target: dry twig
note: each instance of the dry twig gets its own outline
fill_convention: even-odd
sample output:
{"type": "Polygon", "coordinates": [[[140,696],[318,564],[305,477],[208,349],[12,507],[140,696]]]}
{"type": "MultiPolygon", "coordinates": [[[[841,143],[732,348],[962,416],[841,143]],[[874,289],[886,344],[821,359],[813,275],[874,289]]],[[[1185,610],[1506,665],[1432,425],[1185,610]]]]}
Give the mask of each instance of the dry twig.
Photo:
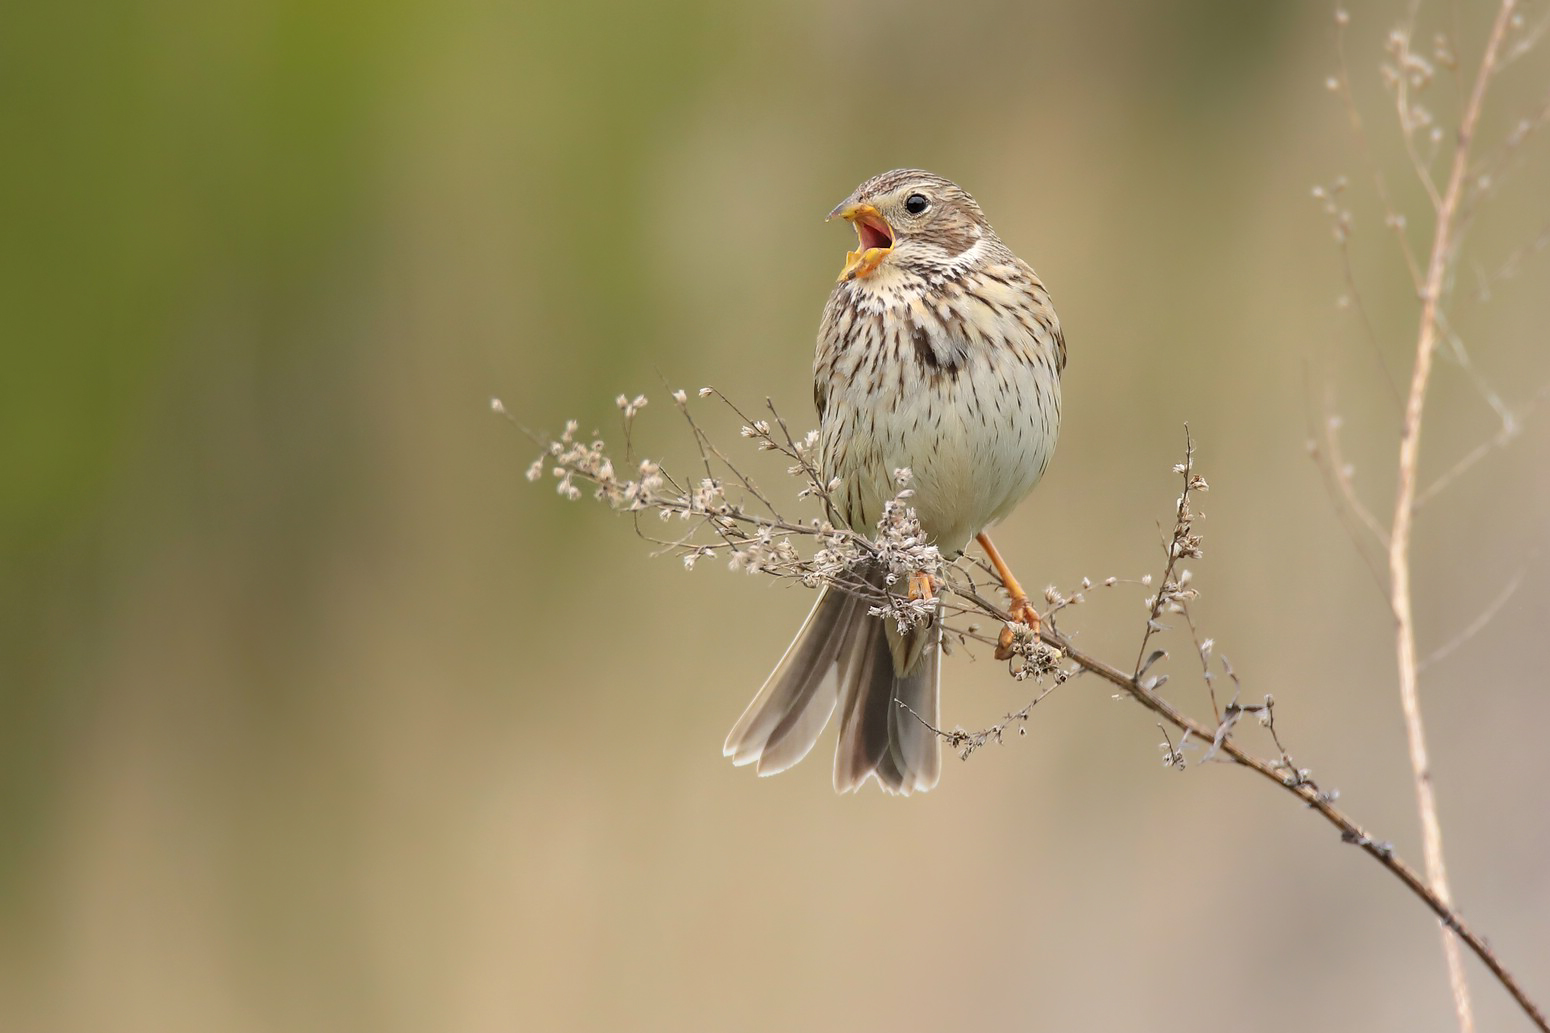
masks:
{"type": "MultiPolygon", "coordinates": [[[[1488,88],[1497,67],[1498,56],[1516,5],[1516,0],[1502,0],[1459,125],[1447,186],[1439,196],[1427,171],[1418,165],[1416,171],[1434,199],[1435,217],[1430,251],[1421,292],[1421,311],[1413,366],[1400,437],[1397,486],[1389,538],[1390,602],[1394,612],[1399,691],[1422,830],[1423,853],[1428,885],[1441,904],[1451,908],[1451,895],[1444,857],[1443,842],[1418,691],[1418,664],[1411,582],[1411,538],[1415,509],[1420,443],[1426,396],[1441,326],[1439,314],[1456,247],[1455,232],[1469,166],[1470,151],[1488,88]]],[[[1443,930],[1444,949],[1461,1030],[1470,1033],[1474,1026],[1469,990],[1458,943],[1449,934],[1448,927],[1443,930]]],[[[1404,75],[1399,76],[1398,103],[1408,145],[1410,138],[1404,75]]]]}
{"type": "MultiPolygon", "coordinates": [[[[1339,792],[1322,788],[1285,748],[1275,727],[1275,700],[1267,694],[1260,703],[1242,704],[1243,685],[1210,639],[1201,639],[1189,608],[1196,595],[1192,574],[1180,561],[1202,556],[1192,496],[1209,488],[1194,466],[1194,444],[1186,432],[1184,461],[1173,468],[1183,484],[1172,511],[1173,527],[1164,535],[1165,565],[1160,580],[1105,578],[1102,588],[1133,584],[1157,589],[1144,600],[1148,612],[1139,658],[1128,672],[1076,647],[1054,616],[1081,604],[1094,584],[1087,578],[1069,594],[1046,589],[1050,610],[1037,639],[977,589],[978,561],[963,557],[947,563],[925,542],[909,506],[908,472],[900,471],[900,488],[873,537],[836,526],[820,516],[803,521],[785,516],[722,449],[713,446],[695,418],[684,392],[673,393],[688,422],[706,475],[696,484],[674,478],[652,459],[640,460],[629,475],[618,475],[602,441],[582,441],[574,421],[557,440],[535,437],[543,451],[527,472],[532,481],[551,474],[561,495],[574,500],[588,484],[596,498],[633,516],[686,525],[677,538],[647,538],[691,567],[706,557],[723,557],[732,569],[796,580],[811,587],[827,582],[851,591],[866,591],[849,573],[858,562],[882,562],[900,573],[929,568],[937,576],[947,638],[965,647],[994,645],[995,637],[972,620],[988,618],[1018,634],[1008,674],[1049,683],[1024,707],[982,731],[933,729],[964,758],[1027,723],[1035,706],[1053,691],[1084,672],[1107,681],[1181,734],[1176,745],[1165,730],[1167,764],[1183,769],[1189,748],[1209,743],[1199,763],[1220,758],[1255,772],[1295,796],[1398,879],[1480,958],[1539,1028],[1550,1033],[1542,1014],[1487,944],[1430,883],[1336,805],[1339,792]],[[1172,613],[1188,623],[1211,700],[1212,720],[1196,719],[1161,694],[1169,675],[1152,671],[1169,657],[1164,649],[1148,650],[1172,613]],[[1244,716],[1255,716],[1268,731],[1276,753],[1264,759],[1239,742],[1236,729],[1244,716]],[[1213,680],[1213,658],[1234,687],[1231,700],[1219,707],[1213,680]],[[797,546],[804,543],[815,550],[805,556],[797,546]]],[[[798,498],[826,500],[830,486],[819,483],[813,451],[815,436],[793,437],[768,404],[774,422],[751,418],[727,402],[745,422],[742,433],[760,450],[772,451],[792,461],[789,472],[802,483],[798,498]]],[[[869,598],[872,615],[904,624],[933,619],[931,608],[909,607],[905,598],[886,590],[869,598]]],[[[627,436],[645,399],[620,400],[627,436]]],[[[704,388],[700,397],[721,397],[704,388]]]]}

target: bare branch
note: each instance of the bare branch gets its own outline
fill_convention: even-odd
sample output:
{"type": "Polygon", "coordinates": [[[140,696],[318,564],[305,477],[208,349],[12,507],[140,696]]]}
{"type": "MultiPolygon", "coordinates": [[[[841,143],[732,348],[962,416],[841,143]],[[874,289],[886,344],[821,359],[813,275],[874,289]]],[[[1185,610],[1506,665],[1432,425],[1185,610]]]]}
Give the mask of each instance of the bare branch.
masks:
{"type": "MultiPolygon", "coordinates": [[[[1411,583],[1410,553],[1423,414],[1437,340],[1440,307],[1454,247],[1455,224],[1469,166],[1470,149],[1516,0],[1502,0],[1459,126],[1447,186],[1439,198],[1426,170],[1417,168],[1437,208],[1421,303],[1421,311],[1412,376],[1401,432],[1394,514],[1389,539],[1390,599],[1395,615],[1399,688],[1422,831],[1423,851],[1428,884],[1442,905],[1452,907],[1418,690],[1418,671],[1411,583]]],[[[1473,1013],[1461,951],[1445,926],[1443,941],[1460,1029],[1465,1033],[1474,1030],[1473,1013]]],[[[1414,114],[1406,107],[1406,75],[1401,67],[1397,90],[1401,126],[1409,147],[1414,114]]],[[[1401,53],[1408,53],[1408,33],[1402,33],[1401,53]]]]}
{"type": "MultiPolygon", "coordinates": [[[[1419,289],[1422,277],[1419,262],[1408,238],[1405,219],[1394,203],[1380,164],[1373,155],[1365,129],[1365,124],[1356,105],[1345,48],[1345,30],[1349,20],[1348,15],[1342,10],[1336,13],[1336,47],[1340,70],[1337,77],[1332,78],[1330,85],[1340,97],[1345,107],[1365,163],[1373,180],[1375,191],[1384,209],[1386,226],[1393,232],[1413,283],[1419,289]]],[[[1345,231],[1349,230],[1349,213],[1342,213],[1341,222],[1345,231]]],[[[1394,394],[1397,402],[1400,396],[1395,384],[1394,394]]]]}
{"type": "MultiPolygon", "coordinates": [[[[1296,796],[1398,879],[1481,959],[1540,1029],[1550,1033],[1541,1014],[1487,944],[1459,916],[1447,899],[1334,804],[1339,793],[1324,789],[1288,753],[1275,726],[1274,700],[1267,694],[1261,703],[1240,704],[1243,686],[1230,665],[1198,631],[1189,607],[1197,592],[1182,560],[1202,555],[1191,496],[1209,488],[1194,466],[1194,442],[1186,430],[1184,461],[1173,468],[1183,482],[1170,533],[1164,534],[1165,572],[1146,602],[1148,616],[1142,652],[1129,674],[1078,649],[1053,616],[1082,602],[1094,584],[1086,578],[1069,593],[1045,590],[1052,609],[1037,638],[1022,624],[1008,669],[1012,678],[1047,682],[1027,705],[979,732],[933,730],[965,758],[1015,727],[1021,734],[1035,707],[1057,688],[1083,673],[1095,674],[1147,708],[1180,734],[1176,746],[1165,730],[1167,761],[1182,767],[1193,744],[1210,743],[1200,762],[1221,759],[1252,770],[1296,796]],[[1213,715],[1209,723],[1192,718],[1159,694],[1169,678],[1154,669],[1168,657],[1165,650],[1147,651],[1169,613],[1187,621],[1210,695],[1213,715]],[[1275,752],[1271,759],[1260,759],[1239,743],[1235,733],[1242,718],[1253,715],[1268,730],[1275,752]],[[1230,702],[1218,706],[1211,659],[1234,686],[1230,702]]],[[[805,521],[755,511],[728,495],[711,465],[698,485],[673,479],[654,460],[644,459],[628,474],[617,473],[601,442],[580,440],[573,420],[557,441],[534,435],[543,452],[527,471],[530,481],[552,476],[562,497],[576,499],[589,484],[596,498],[638,520],[654,514],[659,520],[684,523],[688,533],[654,541],[692,568],[698,559],[721,555],[734,568],[865,595],[873,615],[898,620],[931,619],[930,613],[915,614],[891,591],[871,588],[853,575],[858,562],[887,562],[893,569],[920,570],[936,563],[946,641],[993,646],[996,638],[980,631],[974,617],[1006,625],[1011,616],[975,588],[976,561],[964,556],[945,564],[920,535],[909,508],[906,476],[873,538],[817,518],[805,521]],[[818,548],[808,557],[796,548],[802,541],[818,548]]],[[[813,497],[811,435],[800,439],[755,421],[744,428],[755,446],[799,459],[790,472],[807,484],[799,495],[813,497]]],[[[688,415],[701,459],[727,463],[735,483],[752,484],[725,452],[712,444],[688,415]]],[[[1150,576],[1133,581],[1109,577],[1100,586],[1154,585],[1150,576]]],[[[623,403],[627,430],[645,400],[623,403]]],[[[675,401],[687,411],[687,399],[675,392],[675,401]]]]}
{"type": "Polygon", "coordinates": [[[1507,280],[1516,276],[1526,258],[1540,253],[1550,246],[1550,221],[1546,221],[1531,239],[1510,252],[1493,273],[1481,273],[1475,295],[1476,301],[1485,301],[1491,299],[1491,285],[1497,282],[1507,280]]]}
{"type": "Polygon", "coordinates": [[[1420,509],[1491,452],[1508,446],[1520,435],[1528,419],[1532,415],[1540,401],[1550,395],[1550,383],[1541,387],[1518,412],[1510,411],[1500,430],[1494,436],[1480,443],[1424,489],[1418,492],[1415,501],[1415,508],[1420,509]]]}
{"type": "Polygon", "coordinates": [[[1526,563],[1513,576],[1490,604],[1468,625],[1458,634],[1419,662],[1417,670],[1423,670],[1449,655],[1480,633],[1501,610],[1523,584],[1531,564],[1537,557],[1537,552],[1530,555],[1530,563],[1526,563]]]}

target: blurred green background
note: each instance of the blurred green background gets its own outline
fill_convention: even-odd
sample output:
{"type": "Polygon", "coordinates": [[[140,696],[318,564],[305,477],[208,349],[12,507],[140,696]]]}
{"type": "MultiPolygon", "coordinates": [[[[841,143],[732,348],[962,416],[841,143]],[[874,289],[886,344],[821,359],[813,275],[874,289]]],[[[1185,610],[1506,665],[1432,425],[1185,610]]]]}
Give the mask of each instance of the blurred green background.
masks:
{"type": "MultiPolygon", "coordinates": [[[[870,173],[919,164],[962,182],[1051,287],[1071,343],[1063,440],[1051,475],[996,537],[1026,581],[1064,585],[1155,570],[1186,420],[1208,480],[1199,616],[1256,695],[1272,690],[1287,745],[1373,832],[1419,860],[1383,594],[1342,528],[1304,444],[1331,390],[1359,490],[1387,514],[1399,413],[1381,363],[1404,381],[1416,303],[1345,110],[1323,81],[1338,68],[1331,8],[1322,3],[907,3],[388,3],[19,4],[0,11],[0,263],[0,1028],[22,1031],[958,1029],[1454,1028],[1434,921],[1389,877],[1260,780],[1221,766],[1164,770],[1153,719],[1082,680],[1042,704],[1026,735],[947,768],[935,793],[907,801],[829,791],[829,739],[792,773],[762,781],[722,760],[720,742],[809,606],[805,591],[651,557],[624,520],[522,480],[532,445],[488,410],[491,395],[533,428],[616,427],[615,394],[650,394],[637,442],[650,453],[681,456],[687,441],[665,389],[713,384],[754,405],[767,394],[809,426],[811,343],[822,302],[851,238],[821,216],[870,173]],[[1378,346],[1367,344],[1312,185],[1350,176],[1354,267],[1378,346]]],[[[1545,810],[1547,430],[1537,419],[1421,513],[1415,557],[1423,654],[1465,628],[1519,570],[1526,585],[1470,643],[1427,669],[1423,685],[1457,900],[1542,1002],[1550,997],[1550,835],[1545,810]]],[[[1546,225],[1546,146],[1532,136],[1471,227],[1452,315],[1480,374],[1519,407],[1549,378],[1550,258],[1531,248],[1509,278],[1485,279],[1546,225]]],[[[1360,5],[1346,41],[1371,151],[1424,246],[1424,199],[1407,173],[1377,65],[1402,4],[1360,5]]],[[[1439,365],[1422,456],[1435,475],[1501,426],[1457,361],[1439,365]]],[[[944,721],[978,729],[1031,696],[985,655],[948,664],[944,721]]],[[[1091,651],[1126,663],[1144,623],[1140,589],[1114,588],[1065,620],[1091,651]]],[[[1536,51],[1510,68],[1482,131],[1491,142],[1543,98],[1550,64],[1536,51]]],[[[1419,44],[1444,29],[1477,55],[1488,5],[1434,4],[1424,9],[1419,44]]],[[[1521,1028],[1504,997],[1471,962],[1484,1027],[1521,1028]]],[[[1205,713],[1184,642],[1174,639],[1174,697],[1205,713]]],[[[1444,73],[1425,99],[1447,125],[1459,92],[1444,73]]]]}

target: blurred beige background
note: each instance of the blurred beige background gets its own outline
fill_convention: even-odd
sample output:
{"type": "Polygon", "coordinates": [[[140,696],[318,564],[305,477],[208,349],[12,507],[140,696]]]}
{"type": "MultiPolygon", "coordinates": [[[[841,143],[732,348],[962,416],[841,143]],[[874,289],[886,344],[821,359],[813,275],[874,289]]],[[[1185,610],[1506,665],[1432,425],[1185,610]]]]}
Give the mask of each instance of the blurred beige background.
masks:
{"type": "MultiPolygon", "coordinates": [[[[1349,175],[1355,268],[1384,362],[1404,379],[1416,308],[1345,111],[1323,82],[1338,66],[1328,4],[1188,3],[407,4],[378,3],[15,5],[0,15],[3,118],[0,456],[0,1028],[21,1031],[408,1031],[1454,1028],[1434,922],[1397,883],[1283,795],[1224,765],[1165,771],[1152,718],[1078,680],[1041,706],[1026,735],[947,768],[939,790],[911,801],[829,791],[829,739],[792,773],[762,781],[720,757],[721,739],[794,632],[811,596],[721,570],[650,559],[625,520],[522,480],[533,447],[487,408],[492,395],[534,428],[616,426],[615,394],[647,392],[640,444],[680,456],[686,441],[665,389],[713,384],[754,404],[767,393],[809,425],[811,336],[849,235],[821,216],[868,174],[910,163],[957,178],[1052,287],[1070,342],[1064,434],[1053,472],[997,539],[1034,585],[1153,571],[1186,420],[1208,480],[1199,615],[1256,694],[1274,691],[1287,744],[1362,822],[1419,860],[1384,598],[1339,523],[1304,443],[1330,386],[1358,486],[1381,513],[1389,507],[1398,410],[1354,311],[1314,185],[1349,175]]],[[[1547,424],[1538,418],[1420,515],[1416,577],[1423,653],[1462,630],[1520,569],[1527,583],[1471,643],[1427,670],[1423,684],[1457,899],[1542,1003],[1550,999],[1550,815],[1545,804],[1547,424]]],[[[1477,286],[1550,218],[1546,145],[1535,136],[1472,227],[1453,316],[1480,373],[1517,407],[1548,379],[1549,256],[1533,251],[1481,301],[1477,286]]],[[[1402,3],[1359,5],[1346,43],[1372,149],[1422,245],[1425,201],[1406,172],[1377,65],[1402,3]]],[[[1501,425],[1454,360],[1439,365],[1423,452],[1438,473],[1501,425]]],[[[948,665],[944,720],[978,729],[1031,696],[985,656],[948,665]]],[[[1091,651],[1126,662],[1144,622],[1139,589],[1116,588],[1065,621],[1091,651]]],[[[1491,141],[1545,96],[1550,62],[1539,52],[1512,66],[1483,129],[1491,141]]],[[[1486,5],[1434,3],[1416,38],[1459,26],[1463,54],[1478,54],[1486,5]]],[[[1481,1028],[1526,1028],[1473,961],[1481,1028]]],[[[1205,700],[1175,639],[1174,697],[1203,713],[1205,700]]],[[[1457,111],[1445,74],[1426,98],[1444,121],[1457,111]]]]}

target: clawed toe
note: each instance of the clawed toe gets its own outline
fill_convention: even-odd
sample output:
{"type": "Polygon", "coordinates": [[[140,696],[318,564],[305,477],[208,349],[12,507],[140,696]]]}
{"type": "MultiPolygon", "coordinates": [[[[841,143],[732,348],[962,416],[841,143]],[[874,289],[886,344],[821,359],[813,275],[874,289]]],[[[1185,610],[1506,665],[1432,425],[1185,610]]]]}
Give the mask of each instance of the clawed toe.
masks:
{"type": "MultiPolygon", "coordinates": [[[[1028,626],[1035,641],[1039,635],[1041,622],[1039,614],[1033,608],[1026,594],[987,535],[982,532],[977,536],[977,540],[985,551],[1010,598],[1009,615],[1011,623],[1021,623],[1028,626]]],[[[1009,623],[1000,633],[994,656],[999,660],[1007,660],[1013,656],[1015,635],[1009,623]]]]}
{"type": "MultiPolygon", "coordinates": [[[[1013,600],[1009,612],[1012,622],[1025,624],[1029,627],[1032,637],[1037,641],[1040,631],[1042,619],[1026,598],[1013,600]]],[[[1014,654],[1015,634],[1010,624],[1003,626],[999,635],[994,655],[997,660],[1009,660],[1014,654]]]]}

